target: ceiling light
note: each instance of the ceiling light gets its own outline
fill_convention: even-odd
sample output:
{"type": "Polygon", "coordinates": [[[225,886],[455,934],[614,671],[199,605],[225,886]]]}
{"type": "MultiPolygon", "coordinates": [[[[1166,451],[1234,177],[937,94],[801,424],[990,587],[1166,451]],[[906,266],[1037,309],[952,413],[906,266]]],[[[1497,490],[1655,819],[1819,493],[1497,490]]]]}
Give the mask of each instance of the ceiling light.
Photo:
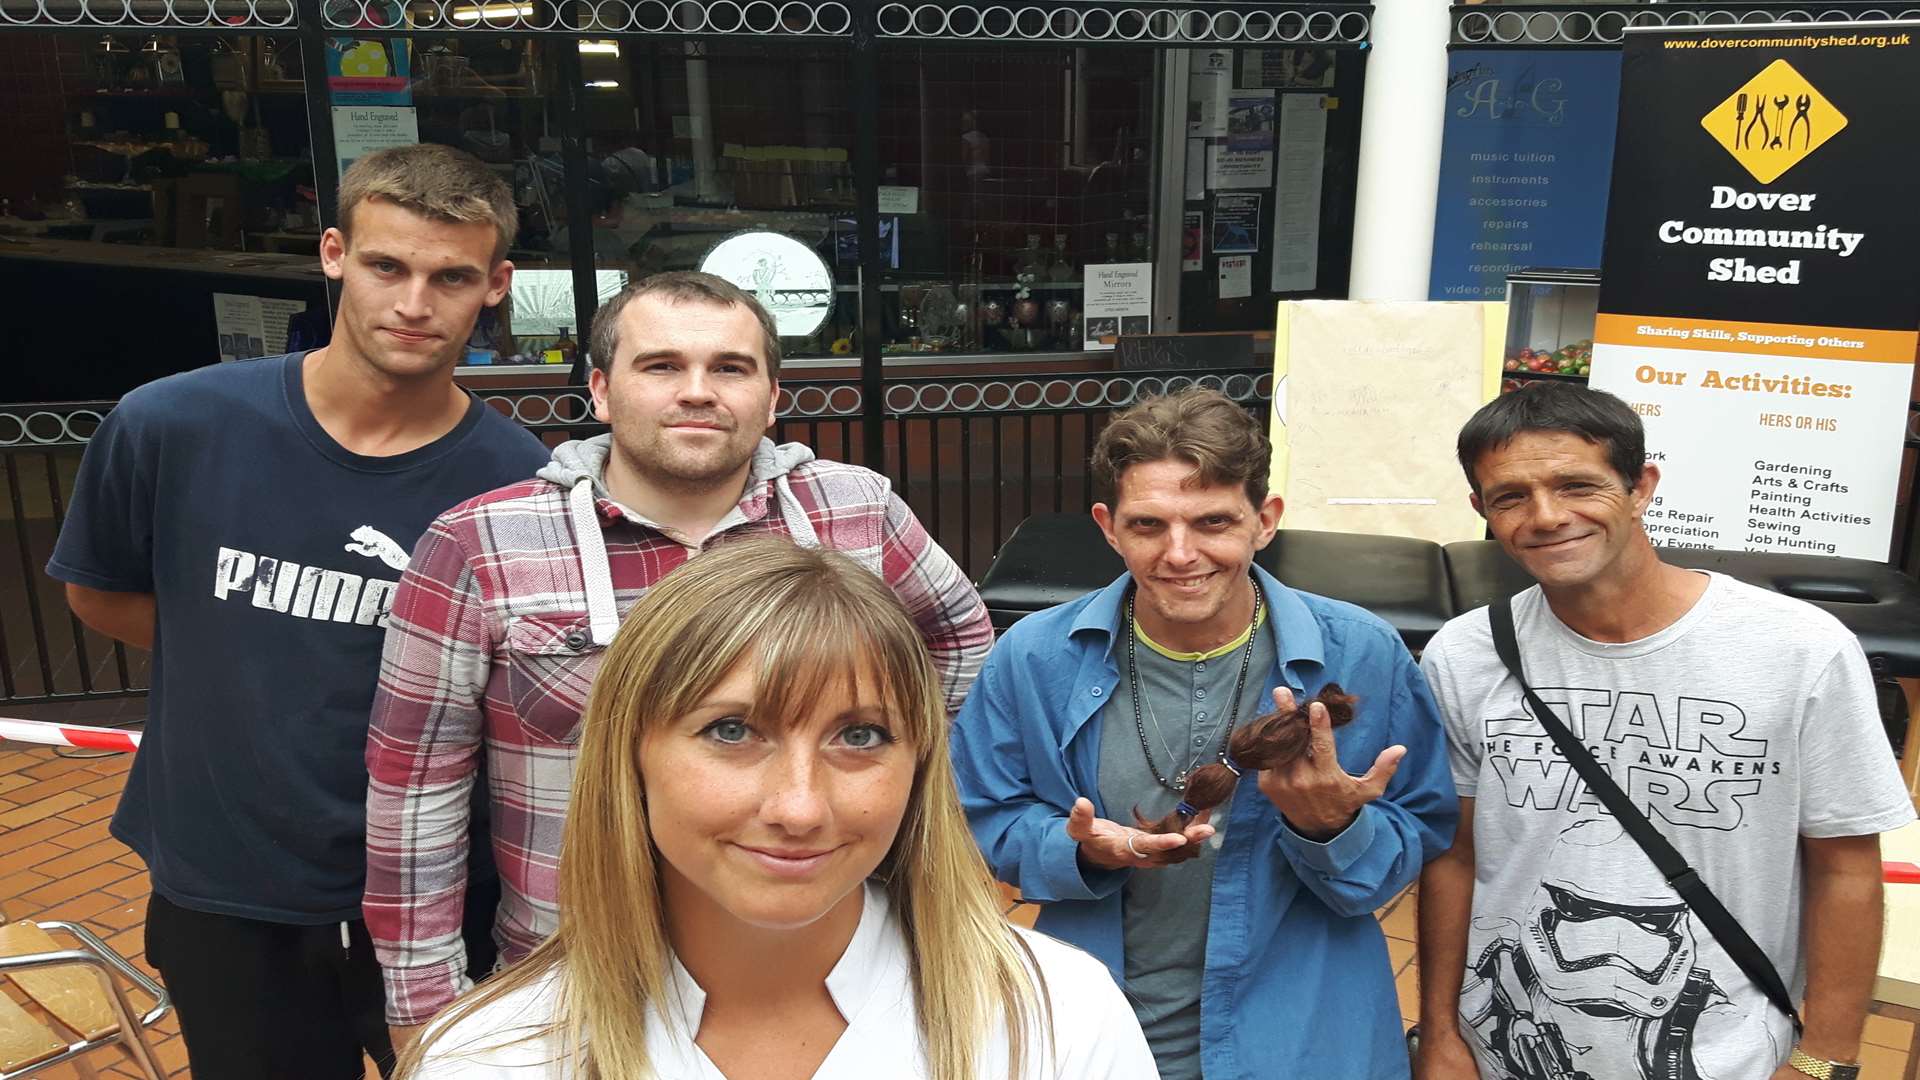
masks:
{"type": "Polygon", "coordinates": [[[581,41],[578,45],[578,51],[582,54],[598,54],[620,56],[619,42],[610,40],[603,41],[581,41]]]}
{"type": "Polygon", "coordinates": [[[501,4],[490,4],[476,9],[472,8],[454,11],[451,17],[457,22],[474,22],[484,18],[489,19],[507,17],[531,17],[534,13],[533,5],[501,4]]]}
{"type": "Polygon", "coordinates": [[[584,85],[589,88],[599,88],[604,89],[619,88],[620,82],[613,80],[593,80],[585,83],[584,85]]]}

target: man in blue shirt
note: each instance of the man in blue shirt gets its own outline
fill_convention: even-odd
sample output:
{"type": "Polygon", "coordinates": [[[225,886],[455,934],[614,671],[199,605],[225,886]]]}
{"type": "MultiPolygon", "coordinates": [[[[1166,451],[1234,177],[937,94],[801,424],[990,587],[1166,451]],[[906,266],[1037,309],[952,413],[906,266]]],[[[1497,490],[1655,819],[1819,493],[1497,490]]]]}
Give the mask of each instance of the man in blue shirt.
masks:
{"type": "Polygon", "coordinates": [[[1373,915],[1450,843],[1458,811],[1436,706],[1418,669],[1393,629],[1362,609],[1286,587],[1252,563],[1276,531],[1283,504],[1266,490],[1271,448],[1257,421],[1220,393],[1196,389],[1145,402],[1114,418],[1092,457],[1097,477],[1116,497],[1092,512],[1129,571],[1105,589],[1022,620],[997,643],[956,722],[953,751],[964,807],[995,874],[1043,907],[1037,928],[1088,949],[1124,981],[1164,1077],[1174,1080],[1325,1076],[1351,1080],[1408,1076],[1386,943],[1373,915]],[[1309,699],[1332,681],[1358,697],[1354,720],[1334,733],[1323,705],[1310,707],[1313,752],[1299,762],[1244,778],[1226,802],[1179,833],[1152,834],[1121,822],[1158,819],[1181,803],[1187,775],[1224,757],[1229,732],[1266,709],[1309,699]]]}
{"type": "Polygon", "coordinates": [[[323,271],[343,285],[330,344],[311,352],[187,371],[134,389],[110,412],[89,444],[48,573],[65,583],[69,606],[89,627],[154,653],[149,722],[110,831],[146,861],[153,887],[146,920],[146,959],[159,971],[177,1006],[192,1073],[199,1080],[342,1080],[362,1076],[363,1052],[391,1068],[382,980],[360,912],[365,866],[365,743],[391,598],[414,545],[433,517],[459,502],[532,473],[549,455],[532,435],[456,385],[453,376],[479,312],[508,293],[517,211],[510,186],[474,157],[443,146],[414,145],[364,155],[341,177],[339,223],[319,243],[323,271]]]}

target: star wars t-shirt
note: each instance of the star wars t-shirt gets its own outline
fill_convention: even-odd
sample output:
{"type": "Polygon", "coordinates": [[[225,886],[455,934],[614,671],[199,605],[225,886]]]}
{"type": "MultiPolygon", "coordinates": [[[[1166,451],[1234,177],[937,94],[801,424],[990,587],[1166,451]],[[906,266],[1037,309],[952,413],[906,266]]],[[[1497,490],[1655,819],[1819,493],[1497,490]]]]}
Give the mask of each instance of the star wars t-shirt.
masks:
{"type": "Polygon", "coordinates": [[[530,434],[475,398],[456,428],[430,444],[387,458],[352,454],[329,436],[307,407],[300,354],[197,369],[141,386],[119,402],[90,441],[48,573],[59,580],[100,590],[154,593],[157,611],[148,724],[111,831],[147,861],[155,890],[184,908],[282,923],[318,924],[359,918],[365,863],[365,753],[370,710],[392,594],[416,540],[435,516],[461,501],[533,474],[549,456],[530,434]]]}
{"type": "MultiPolygon", "coordinates": [[[[1749,1080],[1770,1075],[1792,1048],[1791,1024],[1742,973],[1558,753],[1496,656],[1484,607],[1453,620],[1431,641],[1421,660],[1445,719],[1456,786],[1474,800],[1475,889],[1461,1002],[1461,1029],[1488,1080],[1590,1077],[1594,1080],[1749,1080]]],[[[1552,614],[1538,586],[1519,595],[1514,608],[1525,672],[1539,694],[1701,876],[1772,960],[1797,998],[1804,986],[1800,837],[1866,836],[1899,827],[1914,818],[1883,730],[1868,666],[1856,639],[1828,613],[1716,573],[1693,608],[1672,626],[1636,642],[1600,643],[1577,635],[1552,614]]]]}

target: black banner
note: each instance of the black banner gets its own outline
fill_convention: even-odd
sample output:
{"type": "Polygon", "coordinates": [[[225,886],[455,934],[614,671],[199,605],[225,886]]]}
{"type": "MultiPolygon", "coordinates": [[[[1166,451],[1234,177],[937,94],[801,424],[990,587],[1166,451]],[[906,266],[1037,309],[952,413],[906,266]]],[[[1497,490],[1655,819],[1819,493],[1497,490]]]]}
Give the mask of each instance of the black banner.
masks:
{"type": "Polygon", "coordinates": [[[1621,315],[1911,331],[1920,320],[1920,159],[1920,23],[1873,23],[1629,33],[1624,52],[1623,85],[1604,253],[1600,312],[1621,315]]]}

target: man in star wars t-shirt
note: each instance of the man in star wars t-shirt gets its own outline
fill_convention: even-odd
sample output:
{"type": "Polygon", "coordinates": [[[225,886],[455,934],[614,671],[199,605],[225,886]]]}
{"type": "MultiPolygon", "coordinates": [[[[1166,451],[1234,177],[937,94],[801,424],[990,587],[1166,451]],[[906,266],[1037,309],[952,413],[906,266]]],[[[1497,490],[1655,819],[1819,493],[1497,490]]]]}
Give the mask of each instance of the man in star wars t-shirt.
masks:
{"type": "Polygon", "coordinates": [[[1915,818],[1882,730],[1868,662],[1853,635],[1819,608],[1718,574],[1690,571],[1661,562],[1640,523],[1659,483],[1636,413],[1614,396],[1577,386],[1538,384],[1488,404],[1462,429],[1458,450],[1478,508],[1501,546],[1540,583],[1513,599],[1522,666],[1537,692],[1655,827],[1677,848],[1770,959],[1801,1006],[1804,1034],[1751,982],[1559,753],[1495,652],[1486,607],[1453,619],[1431,640],[1421,660],[1443,715],[1463,817],[1453,847],[1423,872],[1420,898],[1421,1080],[1796,1080],[1802,1075],[1851,1079],[1879,953],[1882,907],[1878,835],[1915,818]]]}

